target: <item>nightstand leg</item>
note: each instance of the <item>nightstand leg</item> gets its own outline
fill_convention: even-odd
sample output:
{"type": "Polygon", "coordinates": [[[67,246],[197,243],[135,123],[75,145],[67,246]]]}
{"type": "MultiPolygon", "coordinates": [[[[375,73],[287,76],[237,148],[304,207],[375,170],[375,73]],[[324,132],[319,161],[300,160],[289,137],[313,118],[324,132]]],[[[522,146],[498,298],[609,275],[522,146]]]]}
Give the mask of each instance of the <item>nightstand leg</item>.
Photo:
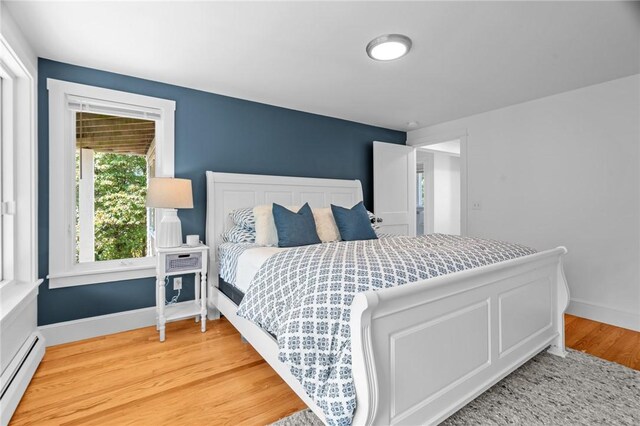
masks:
{"type": "Polygon", "coordinates": [[[206,291],[206,271],[201,274],[200,288],[200,292],[201,298],[200,296],[201,312],[201,332],[205,333],[206,329],[206,323],[207,307],[206,300],[207,302],[206,291]]]}
{"type": "MultiPolygon", "coordinates": [[[[197,304],[200,300],[200,273],[195,273],[194,286],[195,300],[197,304]]],[[[197,324],[201,317],[197,316],[196,315],[195,320],[197,324]]]]}
{"type": "Polygon", "coordinates": [[[165,327],[166,321],[164,313],[165,303],[166,297],[165,293],[164,278],[163,276],[159,276],[157,281],[158,291],[158,321],[160,337],[160,341],[163,342],[165,341],[165,327]]]}
{"type": "Polygon", "coordinates": [[[156,283],[155,291],[156,305],[155,314],[156,326],[156,330],[159,331],[159,284],[157,280],[156,283]]]}

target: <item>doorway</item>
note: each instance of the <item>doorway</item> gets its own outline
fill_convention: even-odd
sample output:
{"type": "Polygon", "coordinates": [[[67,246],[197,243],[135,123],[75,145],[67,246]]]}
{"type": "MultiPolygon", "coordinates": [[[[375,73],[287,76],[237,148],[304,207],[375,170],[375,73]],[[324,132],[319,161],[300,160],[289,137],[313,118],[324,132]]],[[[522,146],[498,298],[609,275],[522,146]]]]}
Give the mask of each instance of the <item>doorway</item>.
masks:
{"type": "Polygon", "coordinates": [[[463,234],[461,215],[462,200],[461,187],[461,139],[454,139],[449,141],[418,147],[416,151],[416,235],[435,233],[458,235],[463,234]]]}
{"type": "Polygon", "coordinates": [[[445,138],[439,136],[416,141],[409,145],[402,145],[377,141],[373,142],[374,202],[374,211],[377,217],[383,221],[380,227],[381,231],[388,234],[414,236],[418,234],[443,233],[467,236],[467,134],[462,132],[445,138]]]}

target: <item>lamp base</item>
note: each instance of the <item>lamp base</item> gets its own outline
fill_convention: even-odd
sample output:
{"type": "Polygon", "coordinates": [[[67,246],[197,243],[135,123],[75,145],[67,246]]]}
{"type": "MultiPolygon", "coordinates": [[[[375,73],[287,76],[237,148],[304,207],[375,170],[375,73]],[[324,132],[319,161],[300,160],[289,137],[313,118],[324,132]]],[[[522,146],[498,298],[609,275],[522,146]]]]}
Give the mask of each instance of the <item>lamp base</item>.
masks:
{"type": "Polygon", "coordinates": [[[156,244],[158,248],[172,248],[182,246],[182,239],[181,222],[177,215],[177,209],[165,209],[163,217],[158,228],[158,234],[156,244]]]}

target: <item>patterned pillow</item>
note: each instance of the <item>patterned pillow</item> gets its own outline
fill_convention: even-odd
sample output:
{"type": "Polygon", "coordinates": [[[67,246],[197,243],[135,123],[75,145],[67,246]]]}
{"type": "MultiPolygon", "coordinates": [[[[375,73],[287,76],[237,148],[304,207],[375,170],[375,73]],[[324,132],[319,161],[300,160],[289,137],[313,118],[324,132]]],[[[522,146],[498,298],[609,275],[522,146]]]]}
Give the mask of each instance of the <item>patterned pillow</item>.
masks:
{"type": "Polygon", "coordinates": [[[369,211],[367,211],[370,222],[373,229],[376,230],[380,229],[380,224],[381,223],[377,222],[377,216],[375,216],[375,214],[369,211]]]}
{"type": "Polygon", "coordinates": [[[253,208],[243,208],[234,210],[230,213],[230,217],[235,225],[240,226],[246,229],[255,231],[256,227],[255,224],[255,217],[253,212],[253,208]]]}
{"type": "Polygon", "coordinates": [[[248,229],[244,227],[236,225],[223,233],[222,238],[223,242],[240,243],[244,242],[253,243],[255,242],[256,233],[255,230],[248,229]]]}

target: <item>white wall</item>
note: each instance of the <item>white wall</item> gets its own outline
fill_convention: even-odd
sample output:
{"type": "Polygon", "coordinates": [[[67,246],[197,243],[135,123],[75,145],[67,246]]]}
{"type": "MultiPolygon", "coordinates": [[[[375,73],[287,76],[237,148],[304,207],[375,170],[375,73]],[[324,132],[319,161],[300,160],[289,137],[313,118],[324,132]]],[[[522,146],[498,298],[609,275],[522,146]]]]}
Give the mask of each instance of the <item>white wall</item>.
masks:
{"type": "Polygon", "coordinates": [[[433,153],[434,202],[434,233],[456,234],[460,235],[460,158],[442,153],[433,153]]]}
{"type": "Polygon", "coordinates": [[[571,292],[571,313],[640,331],[640,74],[409,132],[408,144],[414,145],[425,141],[444,140],[467,134],[468,188],[468,206],[480,201],[482,210],[468,210],[468,233],[472,235],[519,242],[541,250],[564,244],[568,248],[565,269],[571,292]]]}

